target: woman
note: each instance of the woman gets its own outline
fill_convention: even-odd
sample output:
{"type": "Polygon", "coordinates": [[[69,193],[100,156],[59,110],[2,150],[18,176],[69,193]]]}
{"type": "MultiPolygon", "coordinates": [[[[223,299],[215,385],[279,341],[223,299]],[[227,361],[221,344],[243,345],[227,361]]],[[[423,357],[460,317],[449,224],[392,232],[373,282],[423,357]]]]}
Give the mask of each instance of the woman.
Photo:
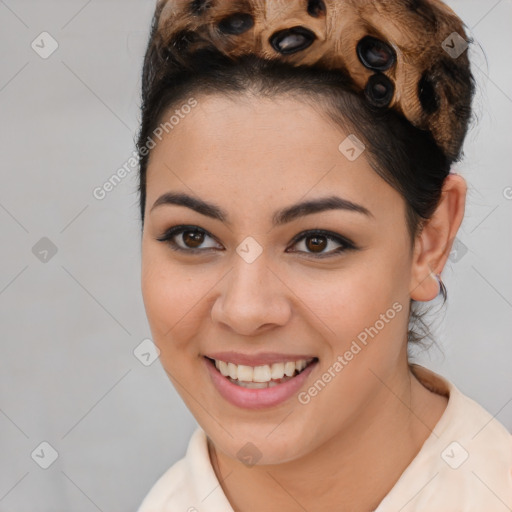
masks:
{"type": "Polygon", "coordinates": [[[157,5],[143,73],[142,123],[139,137],[142,234],[142,291],[149,324],[165,370],[200,426],[190,440],[186,456],[163,475],[147,495],[138,512],[179,511],[297,511],[303,510],[412,511],[500,511],[512,508],[512,438],[503,425],[444,378],[407,360],[407,346],[418,337],[410,323],[418,305],[446,293],[440,277],[464,213],[466,183],[449,169],[459,159],[471,114],[473,87],[463,24],[450,9],[437,0],[406,2],[352,0],[222,1],[162,0],[157,5]]]}

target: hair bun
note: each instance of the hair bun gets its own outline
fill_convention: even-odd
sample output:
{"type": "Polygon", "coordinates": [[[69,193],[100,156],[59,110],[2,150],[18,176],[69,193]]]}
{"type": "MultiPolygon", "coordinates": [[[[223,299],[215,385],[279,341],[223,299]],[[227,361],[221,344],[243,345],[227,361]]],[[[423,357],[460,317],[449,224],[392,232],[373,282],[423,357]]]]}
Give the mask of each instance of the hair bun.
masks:
{"type": "MultiPolygon", "coordinates": [[[[430,131],[438,145],[451,160],[457,159],[465,136],[471,111],[473,84],[467,52],[467,39],[463,23],[451,9],[439,0],[158,0],[150,46],[152,57],[186,64],[187,55],[201,49],[213,46],[231,58],[250,53],[269,59],[279,59],[297,65],[315,65],[348,73],[356,86],[376,108],[395,108],[416,127],[430,131]]],[[[158,76],[158,61],[153,61],[153,79],[158,76]]]]}

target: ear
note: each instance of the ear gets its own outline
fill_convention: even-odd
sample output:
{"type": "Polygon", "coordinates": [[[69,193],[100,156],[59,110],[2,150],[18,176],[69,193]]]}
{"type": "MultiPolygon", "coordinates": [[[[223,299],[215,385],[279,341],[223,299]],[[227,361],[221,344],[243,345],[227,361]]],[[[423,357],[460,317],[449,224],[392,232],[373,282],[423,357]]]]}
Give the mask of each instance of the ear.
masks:
{"type": "Polygon", "coordinates": [[[431,218],[423,226],[415,241],[414,247],[410,288],[411,299],[418,301],[429,301],[435,298],[439,292],[439,284],[436,278],[436,274],[441,274],[448,258],[457,232],[463,220],[467,188],[464,178],[451,172],[445,179],[439,204],[431,218]]]}

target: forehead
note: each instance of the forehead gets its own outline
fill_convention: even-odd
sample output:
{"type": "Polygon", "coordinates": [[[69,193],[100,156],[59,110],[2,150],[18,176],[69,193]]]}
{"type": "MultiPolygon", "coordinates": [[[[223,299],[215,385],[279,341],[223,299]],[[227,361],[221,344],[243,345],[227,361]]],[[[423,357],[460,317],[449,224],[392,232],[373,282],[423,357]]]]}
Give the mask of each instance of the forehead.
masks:
{"type": "MultiPolygon", "coordinates": [[[[383,203],[396,200],[398,194],[372,169],[363,152],[356,158],[361,149],[353,141],[353,136],[334,123],[321,109],[292,97],[262,98],[239,96],[229,99],[222,96],[196,97],[197,104],[173,126],[152,151],[147,171],[147,202],[150,207],[160,194],[170,190],[192,191],[204,199],[230,195],[232,203],[248,208],[252,201],[262,209],[267,201],[294,202],[301,198],[307,198],[336,192],[351,200],[364,203],[369,209],[383,203]]],[[[180,108],[177,104],[164,120],[180,108]]]]}

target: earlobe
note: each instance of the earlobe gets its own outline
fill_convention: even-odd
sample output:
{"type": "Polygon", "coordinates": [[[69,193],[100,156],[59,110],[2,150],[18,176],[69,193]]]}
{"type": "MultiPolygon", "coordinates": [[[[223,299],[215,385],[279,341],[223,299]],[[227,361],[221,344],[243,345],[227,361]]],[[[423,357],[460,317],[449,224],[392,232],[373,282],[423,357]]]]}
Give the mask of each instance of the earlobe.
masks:
{"type": "Polygon", "coordinates": [[[411,283],[410,298],[416,301],[423,302],[427,302],[433,300],[441,292],[441,279],[440,274],[431,269],[430,265],[427,264],[427,268],[423,265],[416,265],[416,268],[413,267],[413,274],[411,278],[411,283]]]}
{"type": "Polygon", "coordinates": [[[450,174],[445,179],[439,203],[433,215],[423,226],[415,241],[412,265],[410,291],[411,299],[418,301],[431,301],[439,294],[441,283],[436,276],[441,274],[448,258],[457,232],[463,220],[467,187],[464,178],[456,174],[450,174]]]}

